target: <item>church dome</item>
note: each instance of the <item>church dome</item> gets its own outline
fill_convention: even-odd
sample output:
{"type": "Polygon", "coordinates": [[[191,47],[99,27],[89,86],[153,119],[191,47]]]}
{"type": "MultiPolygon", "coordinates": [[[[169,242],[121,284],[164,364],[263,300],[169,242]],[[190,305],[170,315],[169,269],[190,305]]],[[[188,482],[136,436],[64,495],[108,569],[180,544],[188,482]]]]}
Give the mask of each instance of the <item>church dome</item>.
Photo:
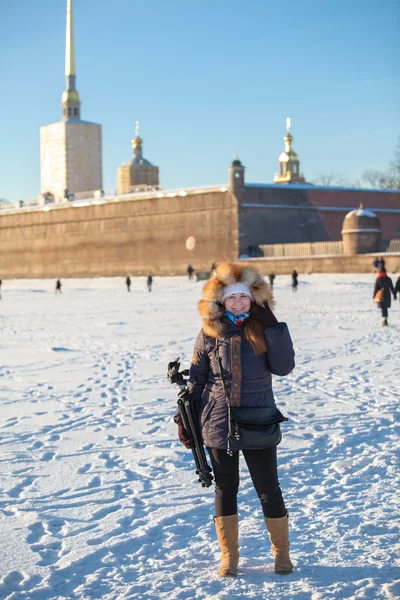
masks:
{"type": "Polygon", "coordinates": [[[142,145],[143,143],[143,139],[138,136],[137,136],[132,140],[132,144],[134,148],[135,148],[142,145]]]}
{"type": "Polygon", "coordinates": [[[65,90],[62,95],[62,104],[79,104],[79,96],[77,91],[75,90],[69,89],[71,90],[65,90]]]}
{"type": "Polygon", "coordinates": [[[287,151],[289,152],[284,151],[280,154],[279,158],[279,162],[284,162],[295,161],[299,161],[298,156],[296,152],[292,150],[287,151]]]}
{"type": "Polygon", "coordinates": [[[138,156],[135,156],[127,163],[133,166],[153,166],[148,160],[144,158],[140,155],[136,155],[138,156]]]}

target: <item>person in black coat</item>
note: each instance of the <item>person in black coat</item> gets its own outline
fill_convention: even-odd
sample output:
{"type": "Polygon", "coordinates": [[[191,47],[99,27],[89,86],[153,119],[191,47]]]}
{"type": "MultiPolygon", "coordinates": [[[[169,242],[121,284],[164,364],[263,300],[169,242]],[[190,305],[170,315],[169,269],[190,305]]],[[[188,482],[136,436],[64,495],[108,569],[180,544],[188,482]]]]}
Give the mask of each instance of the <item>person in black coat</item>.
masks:
{"type": "Polygon", "coordinates": [[[269,281],[271,289],[273,288],[275,277],[276,277],[274,273],[270,273],[268,276],[269,281]]]}
{"type": "Polygon", "coordinates": [[[293,292],[297,292],[298,284],[298,274],[296,270],[295,269],[292,273],[292,288],[293,292]]]}
{"type": "MultiPolygon", "coordinates": [[[[199,303],[199,311],[203,321],[203,326],[196,340],[189,375],[188,389],[193,400],[199,403],[200,425],[203,442],[209,453],[215,478],[215,526],[223,558],[217,575],[224,577],[236,575],[239,557],[237,496],[239,485],[239,451],[243,453],[262,507],[265,522],[271,541],[276,574],[289,574],[293,569],[289,553],[288,515],[278,479],[276,446],[261,443],[258,449],[244,448],[240,450],[232,446],[232,436],[228,406],[248,408],[276,408],[271,375],[287,376],[295,367],[293,345],[286,323],[277,320],[270,307],[274,305],[272,294],[269,286],[256,268],[246,263],[221,263],[204,287],[203,296],[199,303]]],[[[192,447],[192,441],[177,413],[178,439],[188,448],[192,447]]]]}
{"type": "Polygon", "coordinates": [[[396,282],[395,287],[396,294],[399,294],[399,301],[400,299],[400,276],[399,276],[396,282]]]}
{"type": "Polygon", "coordinates": [[[393,294],[395,300],[397,293],[393,286],[392,280],[388,276],[384,267],[381,267],[375,282],[373,297],[376,302],[376,294],[379,293],[382,297],[381,301],[377,303],[378,308],[380,308],[383,319],[382,326],[388,326],[388,310],[391,306],[391,294],[393,294]]]}
{"type": "Polygon", "coordinates": [[[195,270],[192,266],[192,265],[189,264],[187,268],[187,271],[189,280],[191,280],[193,278],[193,274],[195,270]]]}
{"type": "Polygon", "coordinates": [[[130,293],[131,281],[131,280],[129,276],[127,276],[125,281],[128,293],[129,291],[130,293]]]}
{"type": "Polygon", "coordinates": [[[62,285],[60,279],[57,279],[55,289],[55,293],[61,293],[62,291],[62,285]]]}

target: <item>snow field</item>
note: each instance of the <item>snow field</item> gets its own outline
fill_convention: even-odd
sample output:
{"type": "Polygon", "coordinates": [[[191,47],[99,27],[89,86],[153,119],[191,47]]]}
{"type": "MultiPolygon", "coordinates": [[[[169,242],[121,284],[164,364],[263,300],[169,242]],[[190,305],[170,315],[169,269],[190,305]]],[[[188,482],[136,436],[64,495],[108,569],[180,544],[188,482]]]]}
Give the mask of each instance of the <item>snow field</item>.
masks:
{"type": "Polygon", "coordinates": [[[301,275],[298,294],[291,293],[290,277],[278,276],[275,283],[278,319],[288,322],[296,349],[296,370],[286,378],[273,377],[277,406],[291,419],[283,427],[284,437],[278,452],[281,485],[290,514],[292,556],[297,570],[287,578],[275,575],[260,506],[245,466],[241,471],[239,506],[241,559],[238,579],[222,580],[215,575],[220,554],[212,521],[214,493],[197,484],[191,454],[176,440],[176,425],[172,422],[178,388],[169,385],[166,378],[167,363],[181,355],[183,368],[188,366],[200,324],[196,306],[203,285],[183,278],[155,278],[152,293],[146,291],[145,278],[133,278],[129,295],[122,279],[63,280],[63,294],[55,296],[53,280],[4,281],[0,306],[0,598],[10,600],[47,600],[68,598],[117,600],[149,598],[226,600],[246,598],[265,600],[388,599],[400,597],[399,453],[400,305],[393,301],[388,328],[381,328],[380,314],[372,302],[373,275],[301,275]]]}

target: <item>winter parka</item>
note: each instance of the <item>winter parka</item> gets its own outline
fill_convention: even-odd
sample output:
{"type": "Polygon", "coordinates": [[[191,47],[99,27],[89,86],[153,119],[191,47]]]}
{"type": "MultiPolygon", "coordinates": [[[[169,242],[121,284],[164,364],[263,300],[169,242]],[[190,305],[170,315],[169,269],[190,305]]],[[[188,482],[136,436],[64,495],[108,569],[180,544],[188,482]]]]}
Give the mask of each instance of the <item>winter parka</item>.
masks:
{"type": "Polygon", "coordinates": [[[383,289],[384,291],[383,302],[378,304],[378,308],[391,308],[391,292],[396,300],[396,292],[393,286],[392,279],[388,277],[386,273],[379,273],[375,283],[373,295],[374,297],[378,290],[383,289]]]}
{"type": "Polygon", "coordinates": [[[204,445],[209,448],[227,449],[228,411],[225,393],[218,362],[218,355],[222,362],[222,372],[229,399],[231,395],[232,367],[240,370],[240,387],[239,394],[240,406],[253,407],[275,407],[271,373],[282,376],[290,374],[294,367],[294,352],[292,342],[286,322],[264,328],[264,334],[267,346],[267,353],[256,355],[245,334],[246,321],[238,326],[225,316],[222,298],[223,288],[236,282],[245,283],[250,289],[255,303],[261,305],[266,301],[273,306],[273,300],[270,288],[254,267],[245,263],[236,265],[223,264],[219,265],[214,276],[205,286],[203,299],[199,302],[199,309],[203,319],[203,327],[196,340],[189,378],[189,388],[194,397],[200,401],[200,422],[204,445]]]}

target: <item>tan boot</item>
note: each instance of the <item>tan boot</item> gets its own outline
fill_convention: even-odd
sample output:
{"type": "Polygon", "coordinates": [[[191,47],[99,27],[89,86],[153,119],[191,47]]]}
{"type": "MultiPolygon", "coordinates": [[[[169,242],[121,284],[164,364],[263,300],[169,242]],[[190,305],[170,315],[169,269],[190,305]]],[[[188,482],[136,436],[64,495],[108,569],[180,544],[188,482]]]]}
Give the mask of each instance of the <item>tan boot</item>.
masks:
{"type": "Polygon", "coordinates": [[[221,559],[221,565],[218,571],[218,575],[222,577],[232,577],[236,576],[239,557],[238,542],[238,514],[220,517],[214,517],[214,521],[218,539],[222,554],[221,559]]]}
{"type": "Polygon", "coordinates": [[[275,573],[280,574],[289,574],[293,571],[293,567],[289,553],[289,538],[288,515],[280,518],[269,518],[265,517],[265,520],[271,542],[271,546],[275,561],[275,573]]]}

